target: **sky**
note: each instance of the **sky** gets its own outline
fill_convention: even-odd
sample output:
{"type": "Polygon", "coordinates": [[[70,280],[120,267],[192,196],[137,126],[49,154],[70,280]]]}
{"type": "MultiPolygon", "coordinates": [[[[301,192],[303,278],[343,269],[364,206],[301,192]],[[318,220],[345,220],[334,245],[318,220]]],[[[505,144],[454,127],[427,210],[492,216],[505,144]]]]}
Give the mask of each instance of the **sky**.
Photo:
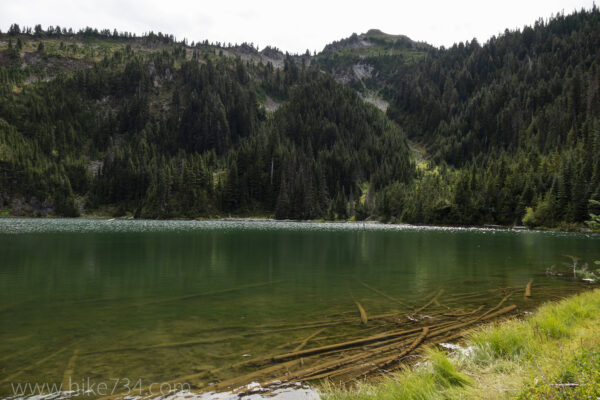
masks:
{"type": "Polygon", "coordinates": [[[391,34],[403,34],[414,40],[427,42],[436,46],[450,46],[455,43],[476,38],[482,43],[508,29],[521,28],[525,25],[531,25],[539,18],[546,19],[563,11],[567,14],[582,8],[590,9],[595,2],[578,0],[447,0],[443,1],[423,0],[380,0],[344,1],[304,0],[291,2],[283,0],[149,0],[145,1],[125,0],[0,0],[0,29],[5,32],[12,23],[29,26],[40,23],[45,28],[50,25],[77,29],[89,26],[100,29],[109,28],[141,34],[151,31],[174,34],[178,40],[185,38],[190,42],[208,40],[212,42],[238,43],[247,42],[263,47],[270,45],[292,53],[320,51],[327,43],[375,28],[391,34]]]}

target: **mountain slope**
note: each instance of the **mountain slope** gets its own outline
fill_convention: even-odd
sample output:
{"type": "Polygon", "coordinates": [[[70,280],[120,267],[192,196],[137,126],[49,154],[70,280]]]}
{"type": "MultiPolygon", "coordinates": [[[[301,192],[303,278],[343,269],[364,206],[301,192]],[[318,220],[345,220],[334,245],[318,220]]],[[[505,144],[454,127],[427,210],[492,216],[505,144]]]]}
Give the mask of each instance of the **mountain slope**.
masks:
{"type": "Polygon", "coordinates": [[[588,199],[600,197],[600,79],[600,12],[595,8],[566,16],[560,15],[546,22],[540,20],[532,27],[505,33],[482,46],[474,41],[433,52],[419,63],[404,66],[388,80],[387,96],[391,103],[386,113],[405,129],[410,138],[423,144],[438,164],[447,163],[462,171],[454,184],[454,195],[464,198],[467,204],[462,212],[450,218],[466,223],[498,222],[506,224],[520,221],[528,207],[533,207],[527,221],[532,225],[554,226],[561,221],[580,222],[588,219],[588,199]]]}
{"type": "Polygon", "coordinates": [[[22,32],[14,26],[0,40],[0,205],[9,213],[77,215],[81,211],[156,218],[264,214],[285,218],[375,218],[416,223],[475,225],[488,224],[573,227],[585,221],[594,209],[588,200],[600,198],[600,80],[600,13],[596,7],[499,35],[483,45],[473,41],[441,49],[374,30],[329,44],[319,55],[287,55],[272,47],[260,51],[250,44],[232,45],[176,42],[169,36],[153,33],[141,38],[116,32],[87,30],[75,34],[55,28],[22,32]],[[412,154],[404,139],[405,133],[419,154],[412,154]],[[362,100],[375,103],[385,114],[362,100]]]}
{"type": "Polygon", "coordinates": [[[397,127],[375,108],[361,101],[357,94],[306,65],[301,56],[284,56],[270,48],[260,53],[250,46],[220,47],[204,43],[188,46],[158,34],[139,38],[99,32],[26,34],[13,32],[3,36],[5,47],[1,52],[3,65],[0,69],[0,199],[15,214],[43,215],[47,213],[72,216],[85,211],[154,218],[211,216],[233,213],[275,213],[280,218],[349,217],[365,183],[381,187],[395,180],[409,181],[413,175],[407,148],[397,127]],[[282,102],[280,109],[270,114],[262,104],[268,97],[282,102]],[[262,62],[264,57],[281,57],[281,68],[262,62]]]}
{"type": "Polygon", "coordinates": [[[424,48],[422,56],[408,62],[404,57],[398,60],[386,55],[342,57],[343,53],[363,51],[367,35],[356,36],[327,46],[334,56],[323,55],[325,68],[340,80],[368,96],[375,93],[390,105],[386,109],[388,116],[399,124],[411,140],[426,149],[430,160],[430,169],[421,170],[421,177],[409,185],[393,185],[385,190],[383,213],[389,218],[418,223],[470,224],[520,224],[525,215],[528,225],[556,226],[560,224],[584,222],[592,210],[588,200],[600,197],[599,135],[600,99],[598,66],[600,62],[600,13],[596,7],[569,15],[559,15],[547,21],[540,20],[522,30],[508,31],[482,45],[475,40],[457,44],[448,49],[424,48]],[[343,79],[344,73],[358,66],[369,76],[356,74],[350,79],[343,79]]]}

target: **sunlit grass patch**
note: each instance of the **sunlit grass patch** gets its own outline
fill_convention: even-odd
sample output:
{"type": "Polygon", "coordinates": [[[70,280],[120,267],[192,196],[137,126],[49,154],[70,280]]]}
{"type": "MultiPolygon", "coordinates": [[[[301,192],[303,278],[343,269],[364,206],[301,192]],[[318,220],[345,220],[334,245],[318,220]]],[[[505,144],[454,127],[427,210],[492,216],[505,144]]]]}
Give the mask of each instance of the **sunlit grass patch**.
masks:
{"type": "Polygon", "coordinates": [[[455,370],[452,364],[443,353],[432,353],[433,359],[422,370],[403,369],[400,373],[391,375],[376,383],[366,382],[359,383],[353,388],[340,388],[329,384],[325,384],[326,398],[331,400],[352,399],[360,400],[365,399],[399,400],[420,399],[445,399],[453,389],[462,387],[469,382],[468,378],[464,377],[455,370]]]}
{"type": "Polygon", "coordinates": [[[436,349],[430,348],[426,353],[427,358],[431,364],[433,378],[438,385],[445,388],[462,387],[471,384],[471,380],[457,371],[455,365],[450,361],[445,353],[436,349]]]}
{"type": "Polygon", "coordinates": [[[593,349],[581,349],[568,361],[556,366],[558,373],[553,376],[549,376],[533,381],[519,393],[519,399],[538,399],[542,400],[549,399],[596,399],[600,397],[600,348],[597,347],[593,349]]]}
{"type": "Polygon", "coordinates": [[[494,362],[499,359],[505,359],[510,360],[519,359],[531,352],[534,346],[533,339],[533,332],[524,328],[522,321],[509,321],[502,324],[485,327],[480,330],[474,332],[471,337],[471,341],[473,349],[473,354],[472,358],[474,362],[483,364],[494,362]]]}

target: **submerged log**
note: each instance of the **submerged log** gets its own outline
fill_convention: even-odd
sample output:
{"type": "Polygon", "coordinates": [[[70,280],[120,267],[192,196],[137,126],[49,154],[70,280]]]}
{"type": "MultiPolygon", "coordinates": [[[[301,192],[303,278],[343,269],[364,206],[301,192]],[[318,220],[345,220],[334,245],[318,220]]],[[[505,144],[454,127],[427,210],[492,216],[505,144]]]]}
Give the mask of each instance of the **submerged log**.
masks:
{"type": "Polygon", "coordinates": [[[360,315],[361,323],[365,326],[367,325],[368,321],[368,317],[366,312],[360,303],[356,301],[355,303],[359,311],[360,315]]]}
{"type": "Polygon", "coordinates": [[[151,345],[141,346],[135,346],[107,349],[83,353],[84,356],[90,355],[119,352],[144,351],[169,348],[195,346],[205,344],[211,344],[225,342],[239,339],[243,339],[254,336],[260,336],[290,331],[303,330],[328,326],[339,325],[343,323],[351,322],[354,319],[348,319],[348,320],[333,322],[325,324],[312,324],[287,328],[283,328],[270,330],[265,330],[250,332],[238,335],[226,336],[218,337],[218,336],[207,338],[178,342],[168,342],[151,345]]]}
{"type": "Polygon", "coordinates": [[[429,327],[425,327],[422,332],[414,341],[411,345],[399,354],[393,356],[387,357],[376,362],[376,366],[372,368],[365,372],[365,375],[367,375],[385,367],[390,364],[399,359],[405,356],[411,352],[419,346],[425,339],[429,332],[429,327]]]}
{"type": "MultiPolygon", "coordinates": [[[[328,371],[334,371],[339,368],[349,364],[364,360],[377,354],[390,350],[390,347],[378,349],[377,351],[362,351],[356,354],[318,364],[303,370],[292,372],[275,378],[260,384],[260,387],[265,388],[277,384],[288,382],[292,380],[307,381],[319,379],[327,376],[328,371]]],[[[244,394],[252,391],[252,389],[242,389],[236,394],[244,394]]],[[[423,338],[422,338],[417,342],[420,343],[423,338]]],[[[426,328],[426,332],[430,329],[426,328]]]]}
{"type": "Polygon", "coordinates": [[[320,334],[324,331],[325,331],[325,328],[321,328],[309,336],[305,339],[295,348],[294,347],[294,351],[300,351],[308,342],[309,341],[320,334]]]}
{"type": "Polygon", "coordinates": [[[280,362],[289,359],[308,356],[327,352],[333,350],[344,349],[358,346],[384,340],[408,335],[412,333],[419,332],[422,328],[414,328],[416,329],[404,330],[397,330],[350,341],[328,345],[289,353],[275,356],[274,356],[265,360],[272,362],[280,362]]]}
{"type": "Polygon", "coordinates": [[[444,289],[440,289],[437,293],[431,300],[421,307],[417,309],[412,312],[414,314],[416,314],[420,312],[425,309],[438,300],[439,297],[444,293],[444,289]]]}
{"type": "Polygon", "coordinates": [[[75,363],[77,359],[79,353],[79,349],[75,349],[72,355],[67,364],[65,371],[63,375],[62,383],[61,387],[63,391],[66,391],[65,387],[66,388],[70,388],[70,385],[72,381],[72,376],[74,371],[75,363]]]}
{"type": "Polygon", "coordinates": [[[214,385],[211,385],[211,390],[220,389],[235,389],[249,382],[258,378],[264,378],[267,374],[279,371],[280,370],[289,370],[289,368],[302,364],[302,359],[298,359],[275,365],[241,376],[224,381],[218,383],[214,385]]]}
{"type": "Polygon", "coordinates": [[[404,306],[408,306],[407,305],[406,303],[387,294],[371,286],[360,280],[358,280],[359,283],[366,288],[374,292],[387,299],[400,304],[404,306]]]}
{"type": "Polygon", "coordinates": [[[187,300],[201,297],[217,295],[224,294],[247,289],[261,287],[276,284],[282,281],[270,281],[268,282],[264,282],[252,284],[244,285],[227,289],[204,292],[199,293],[167,298],[163,299],[154,300],[141,303],[132,304],[132,306],[158,304],[167,302],[187,300]]]}
{"type": "MultiPolygon", "coordinates": [[[[389,351],[391,346],[384,346],[384,347],[371,351],[362,352],[336,360],[316,365],[303,371],[299,371],[283,376],[277,378],[270,382],[265,383],[267,386],[276,382],[281,382],[288,381],[292,379],[305,380],[314,380],[316,376],[324,376],[327,371],[355,362],[366,359],[374,355],[389,351]]],[[[413,342],[413,346],[409,347],[410,352],[424,340],[426,336],[433,337],[441,335],[445,333],[471,325],[481,320],[491,319],[509,312],[516,309],[516,305],[511,305],[495,312],[477,317],[469,321],[434,330],[433,331],[428,327],[423,328],[421,335],[413,342]]],[[[387,363],[400,357],[397,355],[379,360],[380,363],[387,363]]],[[[381,368],[378,363],[377,369],[381,368]]]]}
{"type": "Polygon", "coordinates": [[[431,337],[435,337],[448,332],[466,327],[480,321],[488,320],[507,313],[516,309],[518,307],[513,304],[497,311],[479,316],[471,320],[453,325],[447,327],[432,331],[429,335],[431,337]]]}
{"type": "Polygon", "coordinates": [[[49,355],[38,360],[32,364],[22,369],[17,371],[10,375],[0,380],[0,384],[2,384],[10,381],[24,373],[31,370],[35,367],[57,356],[62,353],[68,349],[68,347],[64,347],[49,355]]]}
{"type": "Polygon", "coordinates": [[[461,317],[471,315],[476,313],[485,307],[482,305],[472,311],[468,312],[462,311],[463,312],[458,312],[458,309],[456,312],[452,313],[446,313],[442,314],[443,316],[454,317],[461,317]]]}
{"type": "Polygon", "coordinates": [[[494,307],[487,311],[483,314],[478,317],[480,319],[491,313],[496,310],[500,308],[513,294],[514,293],[509,293],[501,299],[501,301],[494,307]]]}
{"type": "MultiPolygon", "coordinates": [[[[284,374],[263,381],[260,385],[261,390],[291,381],[307,381],[342,376],[361,376],[369,374],[388,366],[396,360],[410,353],[417,347],[429,339],[440,337],[444,340],[452,340],[465,334],[464,328],[469,328],[480,322],[501,316],[516,309],[516,304],[501,308],[513,293],[509,293],[501,299],[499,303],[485,312],[477,316],[471,315],[481,310],[482,306],[461,316],[472,316],[470,319],[458,323],[445,319],[436,324],[409,330],[388,332],[360,339],[297,351],[268,358],[262,361],[267,362],[272,362],[276,364],[251,373],[237,379],[220,383],[218,387],[226,384],[229,388],[248,383],[250,379],[265,378],[274,372],[286,370],[284,374]],[[289,370],[293,367],[303,367],[305,363],[304,357],[308,357],[309,367],[293,371],[289,370]],[[341,357],[333,355],[344,351],[350,353],[341,357]],[[401,350],[399,354],[393,355],[384,354],[401,350]],[[313,361],[310,366],[312,356],[317,356],[313,361]],[[455,334],[451,332],[461,330],[455,334]]],[[[257,388],[241,388],[234,393],[241,394],[248,394],[257,388]]],[[[316,331],[311,337],[316,336],[316,331]]]]}

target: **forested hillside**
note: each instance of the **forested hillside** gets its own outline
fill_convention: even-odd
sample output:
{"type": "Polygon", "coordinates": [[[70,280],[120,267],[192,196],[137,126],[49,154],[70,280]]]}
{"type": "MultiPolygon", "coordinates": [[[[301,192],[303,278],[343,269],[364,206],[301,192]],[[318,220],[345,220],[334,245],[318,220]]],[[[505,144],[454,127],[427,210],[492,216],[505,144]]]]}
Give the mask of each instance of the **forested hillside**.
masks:
{"type": "MultiPolygon", "coordinates": [[[[389,78],[385,91],[391,103],[387,114],[402,126],[411,138],[426,147],[435,165],[448,165],[456,169],[455,177],[446,181],[451,187],[452,203],[445,221],[472,224],[491,222],[506,224],[518,222],[531,206],[525,222],[531,225],[554,226],[561,222],[581,222],[589,218],[588,199],[600,197],[600,12],[595,9],[566,16],[560,15],[547,22],[539,21],[521,31],[507,32],[482,46],[474,40],[442,51],[432,52],[420,63],[405,66],[389,78]]],[[[441,203],[449,197],[436,196],[429,201],[441,203]]],[[[417,213],[407,218],[414,221],[424,219],[417,213]]]]}
{"type": "Polygon", "coordinates": [[[391,184],[380,196],[379,215],[408,222],[455,224],[520,224],[522,220],[530,226],[556,226],[560,224],[579,223],[589,219],[590,199],[600,198],[600,12],[595,8],[568,15],[558,15],[548,21],[539,20],[533,26],[515,31],[508,31],[482,45],[475,40],[457,44],[448,49],[432,49],[385,34],[377,45],[364,46],[369,33],[338,42],[320,56],[319,62],[342,82],[344,67],[361,65],[373,70],[367,77],[353,76],[350,85],[361,90],[375,91],[390,104],[386,112],[428,156],[419,169],[418,178],[407,184],[391,184]],[[360,57],[349,55],[366,49],[372,55],[360,57]],[[402,48],[410,50],[414,56],[410,59],[398,51],[402,48]]]}
{"type": "Polygon", "coordinates": [[[244,214],[274,214],[279,218],[349,218],[358,209],[364,219],[375,211],[372,198],[370,212],[359,200],[363,191],[374,192],[395,181],[407,182],[415,175],[401,131],[378,110],[364,102],[352,91],[314,68],[310,68],[298,57],[285,56],[280,69],[270,63],[244,61],[234,48],[205,44],[190,46],[159,34],[136,39],[126,34],[88,31],[74,34],[56,28],[46,31],[37,28],[31,34],[14,25],[4,37],[6,48],[2,51],[0,115],[0,194],[3,206],[18,214],[74,216],[97,212],[146,218],[197,217],[244,214]],[[277,111],[268,112],[260,101],[268,99],[282,103],[277,111]]]}
{"type": "Polygon", "coordinates": [[[560,15],[517,31],[508,31],[482,45],[475,40],[441,49],[375,30],[330,44],[319,55],[287,55],[271,47],[259,52],[252,44],[189,43],[161,34],[135,35],[89,29],[75,33],[58,27],[26,29],[14,25],[0,36],[0,208],[7,214],[76,216],[81,213],[156,218],[261,215],[299,219],[369,219],[428,224],[566,226],[582,224],[594,210],[589,199],[600,200],[600,13],[597,8],[568,15],[560,15]],[[390,104],[385,113],[362,100],[367,96],[390,104]]]}

